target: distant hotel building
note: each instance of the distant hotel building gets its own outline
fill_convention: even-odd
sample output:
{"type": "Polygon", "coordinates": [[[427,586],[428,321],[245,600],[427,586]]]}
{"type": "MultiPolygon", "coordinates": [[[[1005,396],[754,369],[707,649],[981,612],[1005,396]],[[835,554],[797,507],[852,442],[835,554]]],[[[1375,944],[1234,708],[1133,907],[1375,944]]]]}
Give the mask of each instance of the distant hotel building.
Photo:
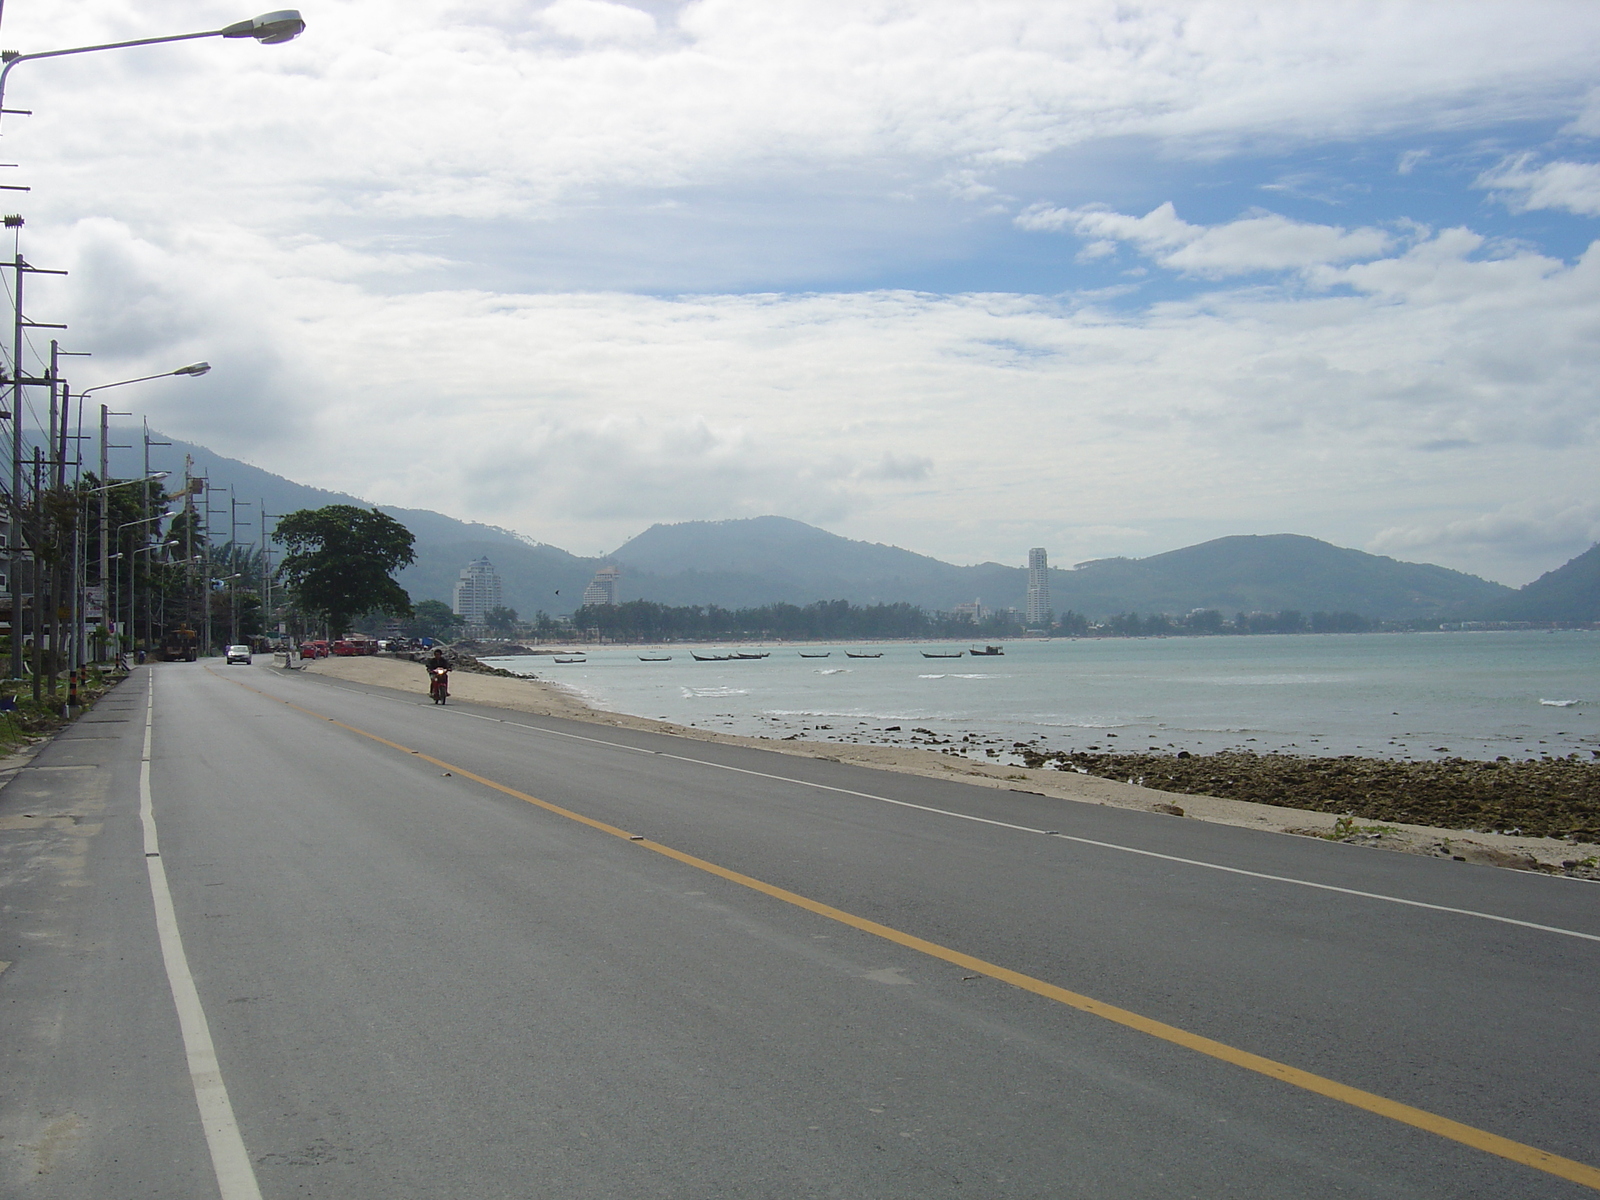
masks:
{"type": "Polygon", "coordinates": [[[606,566],[597,571],[592,581],[584,591],[581,602],[583,606],[615,606],[617,602],[617,582],[620,576],[620,569],[614,566],[606,566]]]}
{"type": "Polygon", "coordinates": [[[455,586],[453,612],[464,618],[468,624],[480,624],[489,610],[502,606],[502,582],[491,563],[485,555],[460,570],[460,576],[455,586]]]}
{"type": "Polygon", "coordinates": [[[1025,622],[1028,628],[1042,628],[1046,626],[1051,616],[1047,557],[1045,548],[1031,548],[1028,557],[1028,571],[1025,610],[1025,622]]]}
{"type": "Polygon", "coordinates": [[[980,623],[991,615],[991,610],[984,607],[980,598],[973,602],[958,604],[954,607],[953,612],[957,617],[966,616],[975,623],[980,623]]]}

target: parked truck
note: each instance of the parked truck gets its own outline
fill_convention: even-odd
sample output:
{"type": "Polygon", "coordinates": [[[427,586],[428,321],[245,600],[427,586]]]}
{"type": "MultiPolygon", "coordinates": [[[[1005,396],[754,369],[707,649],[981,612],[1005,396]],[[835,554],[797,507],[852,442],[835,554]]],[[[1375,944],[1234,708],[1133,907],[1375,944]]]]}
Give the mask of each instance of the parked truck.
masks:
{"type": "Polygon", "coordinates": [[[181,661],[192,662],[198,661],[199,641],[197,633],[186,625],[180,625],[163,634],[155,656],[165,662],[181,661]]]}

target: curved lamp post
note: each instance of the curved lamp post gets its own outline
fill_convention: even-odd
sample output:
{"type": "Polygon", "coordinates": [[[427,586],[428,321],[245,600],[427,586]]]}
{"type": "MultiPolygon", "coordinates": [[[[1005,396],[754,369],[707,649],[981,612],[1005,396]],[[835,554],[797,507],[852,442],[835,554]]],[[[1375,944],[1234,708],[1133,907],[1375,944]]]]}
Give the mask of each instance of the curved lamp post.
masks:
{"type": "Polygon", "coordinates": [[[0,108],[2,108],[6,83],[12,68],[24,62],[107,50],[213,37],[236,38],[251,38],[263,44],[280,44],[294,39],[304,30],[305,24],[298,11],[290,9],[271,12],[218,29],[178,35],[162,36],[25,54],[8,52],[4,66],[0,71],[0,108]]]}
{"type": "MultiPolygon", "coordinates": [[[[9,589],[13,615],[10,673],[11,678],[21,678],[23,673],[23,648],[20,633],[21,592],[19,547],[14,544],[11,548],[9,589]]],[[[108,541],[108,492],[113,487],[142,483],[146,484],[167,475],[163,472],[147,479],[123,481],[90,490],[99,493],[100,573],[102,592],[102,609],[110,593],[106,583],[109,566],[108,541]]],[[[169,371],[94,386],[78,393],[81,430],[82,408],[89,395],[97,391],[161,378],[178,376],[199,377],[211,370],[209,362],[199,361],[169,371]]],[[[72,552],[71,625],[74,644],[73,661],[75,666],[83,666],[80,615],[81,570],[78,561],[79,553],[75,544],[72,552]]],[[[13,427],[13,495],[20,493],[21,432],[22,424],[19,420],[13,427]]],[[[105,420],[107,413],[102,411],[101,483],[106,473],[105,420]]],[[[70,419],[65,405],[61,416],[64,429],[70,419]]],[[[4,70],[0,70],[0,86],[3,86],[4,70]]]]}
{"type": "MultiPolygon", "coordinates": [[[[107,585],[109,566],[109,498],[106,493],[114,487],[138,483],[149,483],[168,474],[164,472],[144,480],[121,481],[91,490],[100,493],[99,515],[100,573],[103,613],[111,592],[107,585]]],[[[176,376],[197,377],[204,375],[212,369],[208,361],[199,361],[166,372],[93,386],[78,393],[80,411],[79,420],[81,430],[82,410],[88,396],[97,391],[163,378],[176,376]]],[[[103,485],[108,472],[106,427],[110,409],[102,405],[100,473],[103,485]]],[[[76,585],[73,589],[74,608],[76,609],[79,589],[76,585]]],[[[74,633],[80,632],[77,625],[78,616],[74,613],[74,633]]],[[[63,423],[68,419],[63,412],[63,423]]]]}
{"type": "MultiPolygon", "coordinates": [[[[136,593],[136,578],[137,556],[142,553],[153,553],[159,550],[164,551],[179,544],[175,541],[161,541],[134,548],[130,551],[129,560],[128,621],[127,626],[133,648],[137,651],[137,639],[135,627],[136,593]]],[[[149,593],[153,583],[147,576],[147,600],[146,609],[147,623],[145,635],[147,647],[149,642],[149,593]]],[[[152,557],[150,573],[153,574],[155,563],[152,557]]]]}
{"type": "MultiPolygon", "coordinates": [[[[132,592],[135,584],[132,566],[133,557],[140,551],[136,548],[124,554],[120,548],[120,543],[123,530],[128,528],[160,521],[176,514],[174,509],[150,516],[121,524],[116,528],[116,539],[119,545],[119,553],[106,557],[119,559],[127,558],[130,564],[129,579],[130,618],[129,629],[131,634],[132,618],[132,592]]],[[[116,594],[120,589],[120,569],[117,576],[113,581],[113,602],[111,608],[111,619],[108,623],[116,649],[116,658],[120,660],[121,644],[121,635],[116,628],[120,623],[120,598],[116,594]]]]}

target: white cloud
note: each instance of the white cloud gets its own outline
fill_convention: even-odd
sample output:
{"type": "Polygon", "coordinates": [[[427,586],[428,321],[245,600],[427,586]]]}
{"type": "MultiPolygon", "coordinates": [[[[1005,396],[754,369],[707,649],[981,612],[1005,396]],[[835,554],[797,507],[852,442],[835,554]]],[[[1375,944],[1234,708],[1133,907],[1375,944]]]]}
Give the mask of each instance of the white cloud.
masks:
{"type": "MultiPolygon", "coordinates": [[[[731,294],[749,280],[840,278],[901,237],[944,251],[913,202],[933,194],[966,217],[1012,201],[995,189],[998,170],[1049,161],[1077,172],[1074,147],[1135,145],[1148,180],[1172,164],[1325,139],[1451,133],[1523,120],[1566,121],[1581,109],[1600,47],[1600,8],[1559,3],[1273,5],[780,0],[640,6],[573,0],[538,7],[511,0],[327,0],[300,41],[279,47],[204,41],[21,65],[11,76],[4,132],[6,160],[22,162],[29,258],[74,275],[37,286],[37,318],[71,321],[76,375],[91,383],[210,358],[213,374],[115,393],[163,427],[308,482],[500,523],[582,552],[608,551],[648,521],[775,511],[950,557],[1019,559],[1029,545],[1049,545],[1058,561],[1159,550],[1218,533],[1292,530],[1363,545],[1380,529],[1444,526],[1542,495],[1583,495],[1595,476],[1600,265],[1490,247],[1473,231],[1305,223],[1267,212],[1200,226],[1166,205],[1140,216],[1084,207],[1032,208],[1025,220],[1084,235],[1091,257],[1125,247],[1197,280],[1296,272],[1129,312],[1127,295],[731,294]],[[659,294],[626,295],[597,264],[605,253],[659,294]],[[816,197],[873,215],[826,227],[816,197]],[[680,238],[675,215],[697,218],[715,238],[680,238]]],[[[30,50],[222,25],[240,14],[223,0],[87,0],[6,8],[6,44],[30,50]]],[[[1548,568],[1510,542],[1442,541],[1452,563],[1510,579],[1548,568]]],[[[1583,189],[1524,159],[1502,187],[1519,202],[1577,203],[1583,189]]]]}
{"type": "Polygon", "coordinates": [[[1182,221],[1170,200],[1140,218],[1118,213],[1096,206],[1068,210],[1035,203],[1016,217],[1018,227],[1034,231],[1071,229],[1090,241],[1084,252],[1087,257],[1104,257],[1116,243],[1128,243],[1164,267],[1195,276],[1217,278],[1263,271],[1293,270],[1376,257],[1394,245],[1393,236],[1372,226],[1350,230],[1341,227],[1297,222],[1272,213],[1260,212],[1225,224],[1206,227],[1182,221]]]}
{"type": "Polygon", "coordinates": [[[1595,88],[1588,93],[1582,110],[1574,120],[1565,128],[1564,132],[1587,137],[1600,137],[1600,88],[1595,88]]]}
{"type": "Polygon", "coordinates": [[[1487,189],[1515,212],[1542,209],[1562,209],[1583,215],[1600,215],[1600,164],[1569,161],[1556,161],[1533,167],[1534,155],[1524,154],[1510,159],[1478,178],[1474,186],[1487,189]]]}
{"type": "Polygon", "coordinates": [[[1506,558],[1546,562],[1552,567],[1584,551],[1600,539],[1600,504],[1586,496],[1566,495],[1517,500],[1494,510],[1439,523],[1423,522],[1381,529],[1367,547],[1374,552],[1409,557],[1438,557],[1489,552],[1506,558]]]}
{"type": "MultiPolygon", "coordinates": [[[[1600,246],[1572,265],[1527,252],[1484,259],[1481,237],[1449,229],[1379,261],[1323,269],[1336,290],[1225,289],[1131,313],[1013,294],[939,296],[899,291],[848,294],[655,297],[599,293],[375,292],[360,281],[272,273],[316,261],[314,254],[277,261],[263,251],[223,262],[218,245],[198,239],[186,255],[161,254],[115,226],[87,223],[49,251],[76,271],[66,318],[97,348],[92,379],[121,378],[204,356],[217,365],[206,379],[124,394],[159,427],[314,484],[489,521],[580,552],[606,552],[650,522],[777,512],[956,559],[1020,558],[1029,545],[1048,545],[1060,561],[1156,551],[1221,533],[1295,531],[1365,545],[1381,530],[1448,524],[1540,495],[1585,495],[1600,466],[1600,350],[1590,332],[1600,316],[1600,246]],[[1106,530],[1145,530],[1142,543],[1106,530]]],[[[1444,562],[1517,583],[1553,566],[1550,544],[1454,540],[1435,543],[1444,562]]]]}
{"type": "Polygon", "coordinates": [[[607,42],[641,42],[657,34],[656,22],[649,13],[626,5],[594,0],[557,0],[539,12],[539,19],[560,35],[591,44],[607,42]]]}
{"type": "MultiPolygon", "coordinates": [[[[224,204],[239,223],[284,225],[313,212],[425,218],[547,217],[553,209],[587,208],[604,189],[703,186],[826,169],[859,169],[921,187],[1108,137],[1155,138],[1171,155],[1214,155],[1261,138],[1297,139],[1445,128],[1512,114],[1573,111],[1600,50],[1600,12],[1564,4],[1476,4],[1448,10],[1380,4],[1243,6],[1227,3],[944,3],[700,0],[662,15],[602,0],[562,0],[542,8],[501,3],[435,5],[413,0],[332,0],[311,13],[304,37],[285,46],[200,42],[22,65],[11,81],[11,99],[37,115],[6,121],[13,150],[69,207],[116,188],[126,216],[157,220],[224,204]]],[[[8,37],[21,47],[72,45],[232,19],[224,2],[87,0],[73,5],[14,6],[6,15],[8,37]]],[[[986,181],[967,175],[966,189],[981,197],[986,181]]]]}

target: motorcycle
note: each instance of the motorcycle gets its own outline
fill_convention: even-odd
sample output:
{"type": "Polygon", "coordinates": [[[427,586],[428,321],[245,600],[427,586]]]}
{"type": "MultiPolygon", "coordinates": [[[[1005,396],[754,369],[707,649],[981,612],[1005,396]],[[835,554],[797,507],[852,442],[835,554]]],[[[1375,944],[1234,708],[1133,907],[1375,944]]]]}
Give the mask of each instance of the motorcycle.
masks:
{"type": "Polygon", "coordinates": [[[429,668],[430,682],[429,695],[435,704],[442,705],[447,702],[448,692],[448,679],[449,671],[445,668],[429,668]]]}

